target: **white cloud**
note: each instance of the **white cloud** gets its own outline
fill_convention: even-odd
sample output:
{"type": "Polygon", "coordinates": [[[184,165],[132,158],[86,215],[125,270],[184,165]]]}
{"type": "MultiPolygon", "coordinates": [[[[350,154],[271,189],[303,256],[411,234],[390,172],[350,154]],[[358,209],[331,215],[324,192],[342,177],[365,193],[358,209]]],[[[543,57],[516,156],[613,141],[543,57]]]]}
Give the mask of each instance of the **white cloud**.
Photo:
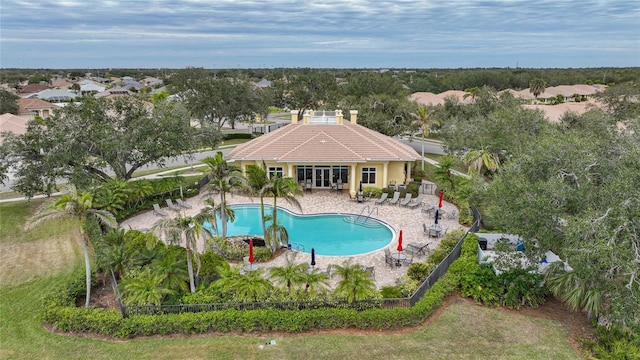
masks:
{"type": "Polygon", "coordinates": [[[573,60],[576,66],[639,66],[640,3],[625,1],[489,0],[480,2],[469,0],[395,0],[306,1],[284,0],[257,1],[243,0],[145,0],[131,1],[109,0],[80,1],[76,0],[3,0],[0,16],[1,65],[7,67],[28,63],[30,67],[74,67],[68,59],[96,62],[95,51],[102,54],[101,66],[111,66],[110,61],[129,61],[137,66],[154,54],[153,62],[166,61],[166,67],[178,66],[173,53],[202,62],[190,65],[208,66],[225,62],[238,66],[238,54],[257,54],[245,57],[240,66],[254,66],[253,61],[262,64],[260,54],[269,54],[275,65],[297,61],[293,66],[315,66],[320,60],[333,64],[343,62],[341,67],[375,67],[377,62],[389,68],[394,58],[407,62],[421,63],[425,54],[441,54],[439,62],[431,67],[453,67],[461,56],[467,56],[478,66],[501,66],[491,60],[514,55],[527,55],[541,67],[554,66],[555,59],[573,60]],[[29,43],[37,44],[40,56],[34,57],[29,43]],[[350,55],[330,58],[334,53],[350,55]],[[52,63],[62,57],[66,63],[52,63]],[[318,52],[324,52],[327,56],[317,57],[318,52]],[[214,53],[217,59],[205,59],[214,53]],[[305,51],[311,55],[305,61],[305,51]]]}

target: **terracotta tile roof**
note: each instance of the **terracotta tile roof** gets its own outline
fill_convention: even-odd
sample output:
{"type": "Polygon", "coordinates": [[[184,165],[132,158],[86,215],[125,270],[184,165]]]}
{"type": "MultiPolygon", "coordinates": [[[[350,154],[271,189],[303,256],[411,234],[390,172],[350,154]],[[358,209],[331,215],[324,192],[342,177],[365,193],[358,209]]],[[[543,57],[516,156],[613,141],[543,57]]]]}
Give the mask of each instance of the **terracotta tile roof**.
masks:
{"type": "MultiPolygon", "coordinates": [[[[15,134],[25,134],[28,120],[10,113],[6,113],[1,115],[0,116],[0,131],[5,132],[11,132],[15,134]]],[[[0,137],[0,143],[3,141],[0,137]]]]}
{"type": "Polygon", "coordinates": [[[237,147],[229,153],[228,158],[235,160],[275,160],[279,162],[332,162],[403,161],[412,161],[420,158],[417,152],[410,147],[397,141],[390,137],[369,129],[363,126],[345,121],[342,125],[334,124],[328,125],[296,123],[288,125],[237,147]]]}
{"type": "Polygon", "coordinates": [[[49,86],[37,84],[28,84],[20,89],[19,92],[22,94],[27,94],[39,92],[44,90],[49,89],[49,86]]]}
{"type": "Polygon", "coordinates": [[[16,100],[18,104],[19,108],[19,114],[32,114],[34,109],[52,109],[52,110],[60,108],[60,107],[56,105],[40,99],[34,98],[22,98],[16,100]]]}

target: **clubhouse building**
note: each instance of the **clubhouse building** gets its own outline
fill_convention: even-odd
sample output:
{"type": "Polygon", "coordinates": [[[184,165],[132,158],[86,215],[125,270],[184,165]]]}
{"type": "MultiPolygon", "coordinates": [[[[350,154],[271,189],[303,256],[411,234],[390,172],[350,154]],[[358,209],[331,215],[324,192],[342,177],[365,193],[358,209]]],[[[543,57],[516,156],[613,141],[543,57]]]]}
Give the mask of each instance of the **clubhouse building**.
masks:
{"type": "Polygon", "coordinates": [[[227,157],[244,171],[248,165],[266,165],[269,174],[294,178],[309,190],[315,189],[326,190],[348,190],[351,196],[355,195],[361,185],[382,188],[392,184],[404,184],[410,180],[413,162],[420,158],[419,154],[409,146],[401,143],[392,138],[357,124],[357,110],[349,111],[350,120],[344,119],[342,111],[305,111],[302,120],[298,122],[298,111],[294,109],[291,113],[291,124],[240,145],[230,152],[227,157]]]}

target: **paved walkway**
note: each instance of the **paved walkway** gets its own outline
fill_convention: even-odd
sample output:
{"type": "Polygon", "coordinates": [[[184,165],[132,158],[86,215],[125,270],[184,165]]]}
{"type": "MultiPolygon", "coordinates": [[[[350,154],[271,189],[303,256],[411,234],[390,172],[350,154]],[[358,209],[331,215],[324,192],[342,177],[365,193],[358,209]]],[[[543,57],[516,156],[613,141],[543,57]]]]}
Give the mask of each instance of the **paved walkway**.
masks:
{"type": "MultiPolygon", "coordinates": [[[[377,217],[373,216],[391,225],[396,232],[403,229],[403,243],[406,247],[409,242],[430,243],[430,248],[435,248],[440,239],[431,238],[423,234],[423,222],[430,226],[433,222],[433,217],[426,214],[419,209],[410,209],[398,206],[388,205],[380,205],[377,217]]],[[[370,253],[356,256],[316,256],[316,268],[325,269],[330,264],[341,264],[345,261],[375,267],[375,279],[378,288],[395,284],[396,279],[406,274],[408,266],[392,267],[385,265],[384,248],[370,253]]],[[[334,212],[341,213],[359,214],[365,205],[375,206],[372,200],[364,204],[353,201],[346,194],[341,195],[328,191],[316,191],[312,193],[297,197],[305,214],[334,212]]],[[[147,229],[160,219],[151,210],[129,218],[120,224],[122,228],[147,229]]],[[[452,204],[443,201],[443,209],[450,214],[455,211],[456,216],[452,218],[444,218],[439,222],[442,228],[451,231],[458,228],[463,228],[458,222],[458,209],[452,204]]],[[[186,215],[194,215],[204,206],[203,199],[209,196],[203,194],[186,200],[193,208],[186,210],[186,215]]],[[[227,197],[230,204],[247,203],[259,204],[259,199],[236,195],[227,197]]],[[[291,255],[295,254],[295,263],[310,263],[310,254],[296,251],[287,251],[286,254],[291,255]]],[[[265,268],[285,265],[286,257],[281,255],[270,261],[259,265],[265,268]]],[[[424,204],[436,204],[438,199],[436,195],[425,195],[424,204]]],[[[282,200],[277,204],[299,214],[299,211],[282,200]]],[[[388,247],[395,253],[397,246],[397,236],[388,247]]],[[[413,261],[424,261],[425,258],[416,256],[413,261]]],[[[199,243],[198,247],[201,252],[204,248],[204,243],[199,243]]],[[[333,278],[332,286],[340,279],[333,278]]],[[[266,204],[272,203],[271,199],[265,199],[266,204]]],[[[167,209],[169,216],[175,213],[167,209]]]]}

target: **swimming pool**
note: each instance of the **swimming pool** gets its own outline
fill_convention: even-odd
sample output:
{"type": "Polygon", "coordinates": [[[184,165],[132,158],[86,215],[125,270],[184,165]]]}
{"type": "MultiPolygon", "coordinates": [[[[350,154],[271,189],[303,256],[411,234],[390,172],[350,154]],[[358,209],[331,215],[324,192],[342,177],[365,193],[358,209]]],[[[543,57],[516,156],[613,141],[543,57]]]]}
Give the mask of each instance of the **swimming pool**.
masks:
{"type": "MultiPolygon", "coordinates": [[[[289,234],[289,242],[293,248],[302,252],[310,253],[313,246],[317,255],[336,256],[348,256],[366,253],[380,249],[390,244],[394,237],[394,233],[390,226],[376,219],[363,217],[352,214],[339,214],[327,213],[308,215],[300,215],[278,207],[278,222],[286,228],[289,234]]],[[[235,212],[235,221],[227,223],[227,236],[248,235],[263,235],[259,205],[232,205],[235,212]]],[[[265,214],[271,214],[272,206],[265,206],[265,214]]],[[[221,223],[218,218],[218,229],[221,229],[221,223]]]]}

